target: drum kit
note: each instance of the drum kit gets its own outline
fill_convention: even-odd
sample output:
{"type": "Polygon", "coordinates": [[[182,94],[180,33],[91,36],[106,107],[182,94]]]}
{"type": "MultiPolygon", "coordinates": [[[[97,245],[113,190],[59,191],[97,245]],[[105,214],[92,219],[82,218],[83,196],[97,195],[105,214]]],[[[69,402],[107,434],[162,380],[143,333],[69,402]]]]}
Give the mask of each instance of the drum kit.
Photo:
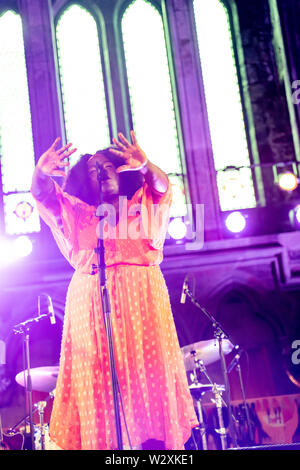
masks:
{"type": "MultiPolygon", "coordinates": [[[[201,306],[184,283],[184,295],[188,296],[197,307],[211,320],[214,331],[214,339],[201,341],[182,347],[181,351],[186,372],[192,382],[189,386],[190,392],[196,403],[202,450],[208,450],[207,433],[202,404],[204,394],[212,393],[214,397],[212,401],[216,407],[218,423],[218,429],[214,429],[220,437],[222,451],[227,449],[228,433],[234,443],[235,434],[232,430],[232,423],[234,419],[231,409],[229,393],[228,374],[230,370],[238,364],[241,353],[238,346],[234,344],[218,322],[201,306]],[[220,385],[213,382],[205,367],[220,360],[225,384],[220,385]],[[225,356],[234,350],[236,354],[228,368],[226,367],[225,356]],[[227,408],[228,420],[228,431],[224,426],[223,408],[227,408]],[[208,383],[203,383],[203,376],[208,383]]],[[[49,438],[49,426],[47,420],[45,423],[45,409],[54,397],[59,366],[52,366],[31,368],[29,354],[29,325],[43,317],[42,315],[15,326],[15,334],[22,334],[24,339],[24,345],[26,369],[18,373],[15,378],[16,382],[24,388],[26,393],[27,413],[13,428],[9,429],[8,434],[3,435],[7,437],[14,436],[15,431],[20,434],[20,426],[25,424],[25,435],[29,436],[28,430],[30,427],[30,441],[27,448],[34,450],[44,450],[51,448],[51,442],[49,438]],[[32,391],[47,393],[46,398],[33,404],[32,397],[32,391]],[[39,417],[39,424],[34,423],[34,416],[37,412],[39,417]]],[[[195,447],[199,448],[193,436],[195,447]]]]}
{"type": "MultiPolygon", "coordinates": [[[[39,367],[30,369],[30,375],[32,388],[33,392],[37,392],[41,399],[34,404],[32,414],[33,418],[34,450],[49,450],[54,447],[49,438],[49,419],[52,408],[52,404],[55,394],[56,381],[57,381],[59,366],[48,366],[44,367],[39,367]],[[37,419],[34,419],[35,414],[39,415],[37,419]],[[45,421],[45,415],[47,411],[47,418],[45,421]]],[[[16,434],[23,434],[23,440],[22,447],[24,446],[30,450],[33,450],[32,443],[25,439],[25,435],[29,435],[29,413],[16,423],[4,436],[4,441],[6,436],[9,446],[10,444],[9,438],[13,437],[16,434]]],[[[26,369],[17,374],[15,379],[18,384],[26,389],[28,377],[28,371],[26,369]]]]}
{"type": "MultiPolygon", "coordinates": [[[[227,405],[221,395],[225,390],[225,386],[214,383],[208,374],[206,366],[220,360],[220,356],[219,347],[216,340],[212,339],[191,344],[181,348],[186,371],[192,382],[189,386],[190,392],[196,403],[202,450],[208,450],[207,433],[203,410],[202,401],[203,396],[208,393],[213,393],[214,399],[211,400],[216,406],[219,428],[215,430],[220,437],[222,448],[226,449],[227,431],[224,424],[223,413],[223,407],[227,405]],[[208,383],[204,383],[199,378],[199,373],[207,379],[208,383]]],[[[235,348],[229,340],[223,339],[222,344],[223,355],[227,355],[235,348]]],[[[195,443],[197,448],[197,443],[195,443]]]]}
{"type": "MultiPolygon", "coordinates": [[[[207,443],[206,431],[203,413],[202,399],[205,394],[212,393],[214,396],[214,402],[216,406],[220,428],[215,431],[220,435],[221,440],[226,438],[226,431],[223,420],[222,409],[224,405],[224,401],[222,398],[222,393],[225,389],[224,385],[219,385],[212,382],[207,373],[206,366],[216,362],[220,359],[216,340],[212,339],[191,344],[181,348],[186,371],[192,382],[189,387],[192,396],[196,402],[202,449],[205,450],[208,448],[207,443]],[[203,383],[198,380],[199,372],[203,374],[208,379],[208,383],[203,383]]],[[[30,375],[32,390],[47,396],[33,405],[33,415],[38,414],[39,419],[34,424],[34,444],[35,450],[47,450],[51,449],[51,442],[49,436],[49,424],[45,419],[45,409],[49,403],[52,408],[52,401],[55,395],[56,384],[59,370],[59,366],[48,366],[44,367],[30,368],[30,375]]],[[[29,415],[24,417],[4,435],[4,439],[13,437],[17,434],[21,435],[26,428],[26,422],[28,422],[29,415]],[[25,426],[21,427],[24,422],[25,426]]],[[[15,378],[16,382],[21,386],[26,388],[28,377],[28,371],[25,369],[17,374],[15,378]]],[[[228,354],[232,351],[233,345],[227,340],[223,340],[223,347],[224,354],[228,354]]]]}
{"type": "MultiPolygon", "coordinates": [[[[202,407],[202,399],[204,394],[212,392],[214,396],[214,401],[217,409],[219,421],[219,428],[217,431],[220,435],[221,439],[226,438],[226,432],[223,421],[222,410],[224,403],[222,399],[223,385],[217,385],[210,380],[206,370],[206,366],[215,362],[220,359],[216,340],[212,339],[191,344],[181,348],[186,371],[193,381],[189,387],[192,396],[196,402],[201,440],[203,450],[207,450],[207,439],[202,407]],[[209,379],[209,383],[201,383],[198,379],[199,371],[205,375],[209,379]]],[[[30,368],[30,375],[32,390],[47,395],[47,396],[33,405],[33,415],[38,414],[39,420],[33,424],[34,432],[34,444],[35,450],[47,450],[51,448],[51,442],[49,436],[49,424],[45,419],[45,409],[54,398],[57,379],[59,370],[59,366],[48,366],[44,367],[30,368]]],[[[15,430],[19,434],[26,430],[26,422],[30,416],[25,416],[12,428],[4,435],[4,439],[15,436],[15,430]],[[25,427],[21,427],[24,422],[25,427]]],[[[28,377],[28,371],[25,369],[17,374],[15,378],[16,382],[21,386],[26,388],[28,377]]],[[[230,341],[224,340],[223,345],[224,354],[228,354],[232,351],[233,347],[230,341]]]]}

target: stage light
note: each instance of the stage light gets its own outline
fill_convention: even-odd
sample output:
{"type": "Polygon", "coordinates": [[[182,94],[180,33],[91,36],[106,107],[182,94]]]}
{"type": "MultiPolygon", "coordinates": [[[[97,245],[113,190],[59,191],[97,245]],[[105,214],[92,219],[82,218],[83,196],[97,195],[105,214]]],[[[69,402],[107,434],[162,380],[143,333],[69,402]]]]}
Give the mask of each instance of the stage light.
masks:
{"type": "Polygon", "coordinates": [[[32,243],[29,237],[25,236],[20,236],[16,239],[0,238],[0,263],[1,267],[2,267],[17,261],[18,259],[23,258],[27,256],[31,253],[33,248],[32,243]]]}
{"type": "Polygon", "coordinates": [[[298,205],[294,207],[294,208],[290,210],[289,215],[290,222],[293,228],[299,230],[300,226],[300,205],[298,205]]]}
{"type": "Polygon", "coordinates": [[[235,211],[230,213],[227,217],[225,221],[226,226],[229,231],[233,233],[239,233],[243,231],[245,229],[246,225],[246,219],[244,215],[240,212],[239,211],[235,211]]]}
{"type": "Polygon", "coordinates": [[[296,189],[298,185],[298,179],[296,175],[294,173],[290,172],[283,172],[285,173],[281,173],[278,177],[278,184],[281,189],[285,191],[292,191],[296,189]]]}
{"type": "Polygon", "coordinates": [[[171,220],[168,227],[168,232],[172,239],[177,240],[181,240],[186,237],[187,231],[187,227],[182,218],[178,217],[171,220]]]}
{"type": "Polygon", "coordinates": [[[32,243],[29,237],[28,237],[24,235],[20,236],[13,241],[13,249],[15,250],[16,256],[20,258],[28,256],[32,251],[32,243]]]}
{"type": "Polygon", "coordinates": [[[300,205],[299,205],[297,206],[296,206],[294,210],[295,216],[295,218],[299,225],[300,223],[300,205]]]}

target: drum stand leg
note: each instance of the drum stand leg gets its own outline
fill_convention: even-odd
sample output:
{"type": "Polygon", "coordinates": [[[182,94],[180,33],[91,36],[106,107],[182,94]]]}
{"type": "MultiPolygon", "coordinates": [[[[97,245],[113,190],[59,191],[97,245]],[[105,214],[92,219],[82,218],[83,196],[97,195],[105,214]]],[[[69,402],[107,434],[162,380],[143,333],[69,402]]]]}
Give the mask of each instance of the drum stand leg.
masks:
{"type": "Polygon", "coordinates": [[[40,436],[41,450],[45,450],[45,434],[44,415],[44,409],[46,406],[47,402],[45,401],[41,401],[37,403],[38,411],[40,419],[40,428],[41,434],[40,436]]]}
{"type": "Polygon", "coordinates": [[[226,450],[227,446],[226,427],[225,429],[222,411],[223,400],[222,399],[222,394],[218,388],[216,384],[215,384],[213,388],[213,392],[215,396],[215,401],[216,405],[219,424],[219,429],[215,431],[220,435],[220,437],[222,450],[226,450]]]}
{"type": "Polygon", "coordinates": [[[202,402],[201,398],[197,398],[196,401],[198,414],[199,428],[201,436],[202,444],[202,448],[203,450],[207,450],[207,448],[206,429],[204,422],[203,415],[202,406],[202,402]]]}
{"type": "MultiPolygon", "coordinates": [[[[200,395],[200,399],[198,396],[196,399],[196,403],[197,407],[198,415],[199,428],[202,442],[202,447],[203,451],[208,449],[207,445],[206,432],[206,427],[204,421],[203,411],[202,406],[202,400],[200,395]]],[[[193,382],[196,386],[198,384],[197,373],[197,362],[195,358],[195,365],[193,373],[191,376],[193,382]]]]}
{"type": "Polygon", "coordinates": [[[219,424],[219,429],[215,431],[220,435],[222,451],[223,450],[227,449],[227,444],[226,429],[224,425],[222,410],[223,406],[227,407],[227,406],[222,396],[222,392],[221,391],[216,384],[213,383],[208,374],[205,366],[202,360],[198,360],[197,365],[202,373],[205,375],[209,382],[213,386],[212,391],[215,396],[215,404],[216,404],[218,420],[219,424]]]}

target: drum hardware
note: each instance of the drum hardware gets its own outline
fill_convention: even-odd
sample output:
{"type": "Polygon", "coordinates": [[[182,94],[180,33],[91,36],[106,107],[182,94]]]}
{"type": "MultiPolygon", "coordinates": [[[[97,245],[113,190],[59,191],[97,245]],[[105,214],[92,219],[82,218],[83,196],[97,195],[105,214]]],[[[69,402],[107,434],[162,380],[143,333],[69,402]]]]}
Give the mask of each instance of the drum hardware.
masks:
{"type": "MultiPolygon", "coordinates": [[[[54,398],[55,392],[54,388],[49,394],[44,401],[40,401],[33,405],[32,416],[38,412],[39,414],[40,421],[39,425],[33,424],[34,440],[34,450],[45,450],[45,436],[47,429],[48,425],[44,423],[44,410],[49,400],[54,398]],[[39,438],[36,437],[37,433],[39,434],[39,438]]],[[[27,421],[30,415],[26,415],[19,420],[13,427],[8,430],[8,435],[15,435],[15,429],[22,429],[22,431],[16,434],[23,434],[23,440],[24,442],[24,437],[27,433],[27,427],[28,429],[27,421]],[[25,422],[23,429],[20,426],[25,422]]]]}
{"type": "Polygon", "coordinates": [[[202,396],[205,392],[199,383],[198,383],[196,375],[194,377],[194,384],[189,387],[191,391],[192,395],[195,390],[198,392],[195,397],[198,414],[199,429],[202,443],[202,449],[207,451],[208,447],[207,446],[206,429],[204,421],[203,411],[202,406],[202,396]],[[199,394],[199,384],[200,386],[200,390],[201,392],[199,394]]]}
{"type": "Polygon", "coordinates": [[[45,433],[44,414],[44,408],[46,407],[47,403],[46,401],[41,401],[36,404],[38,410],[40,421],[40,427],[41,431],[40,442],[41,450],[45,450],[45,433]]]}
{"type": "Polygon", "coordinates": [[[31,327],[35,325],[44,319],[50,319],[51,324],[55,324],[55,320],[51,298],[46,294],[42,294],[47,297],[48,301],[48,310],[46,314],[40,314],[40,295],[38,298],[38,315],[18,324],[13,327],[13,332],[16,334],[21,334],[23,337],[23,358],[26,369],[26,374],[24,370],[25,396],[26,407],[28,414],[26,418],[27,419],[29,415],[30,434],[31,442],[31,449],[34,450],[35,446],[34,431],[33,418],[32,383],[30,360],[30,331],[31,327]]]}
{"type": "Polygon", "coordinates": [[[227,406],[222,396],[222,393],[225,389],[224,385],[218,385],[212,382],[208,374],[205,366],[203,360],[198,359],[196,355],[197,354],[195,350],[190,352],[194,362],[194,371],[190,375],[193,384],[189,386],[190,392],[195,397],[198,414],[199,427],[202,443],[202,450],[208,450],[207,446],[206,429],[204,421],[202,403],[202,397],[206,392],[210,391],[215,395],[215,400],[211,399],[216,404],[219,427],[216,431],[220,435],[222,450],[226,450],[226,445],[227,439],[226,434],[227,432],[224,423],[222,411],[222,406],[227,406]],[[197,369],[200,369],[201,373],[203,373],[210,383],[207,384],[199,383],[197,376],[197,369]]]}
{"type": "MultiPolygon", "coordinates": [[[[27,421],[29,417],[29,415],[25,415],[27,416],[22,417],[14,426],[9,429],[9,432],[14,432],[22,423],[27,421]]],[[[55,390],[51,391],[44,401],[47,404],[49,400],[54,398],[55,394],[55,390]]],[[[32,416],[33,415],[39,411],[38,408],[38,404],[34,404],[32,412],[32,416]]]]}
{"type": "MultiPolygon", "coordinates": [[[[224,380],[225,390],[225,400],[228,410],[229,424],[230,436],[232,441],[233,447],[237,447],[237,442],[236,431],[233,420],[233,416],[231,404],[230,393],[230,387],[228,377],[227,369],[225,360],[224,347],[225,341],[229,341],[233,346],[234,348],[239,349],[239,346],[234,344],[227,332],[223,328],[221,324],[203,307],[200,304],[193,294],[189,289],[188,282],[188,275],[186,275],[184,280],[181,297],[181,303],[185,303],[186,295],[191,301],[209,320],[211,322],[214,333],[214,338],[216,339],[218,346],[220,362],[221,362],[221,368],[224,380]]],[[[224,438],[222,441],[222,445],[224,445],[224,438]]]]}
{"type": "Polygon", "coordinates": [[[222,450],[226,450],[227,446],[227,431],[224,425],[223,415],[222,410],[223,403],[222,392],[219,387],[215,384],[213,388],[213,392],[215,396],[215,400],[214,400],[216,405],[217,413],[219,424],[219,429],[215,429],[215,430],[220,436],[222,450]]]}

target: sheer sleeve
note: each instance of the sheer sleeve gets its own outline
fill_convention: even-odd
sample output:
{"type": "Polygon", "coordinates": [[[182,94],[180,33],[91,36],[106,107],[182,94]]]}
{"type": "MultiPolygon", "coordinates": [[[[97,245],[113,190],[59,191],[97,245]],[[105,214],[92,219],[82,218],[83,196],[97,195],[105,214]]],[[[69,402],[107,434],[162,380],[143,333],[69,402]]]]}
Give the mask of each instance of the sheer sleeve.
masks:
{"type": "Polygon", "coordinates": [[[54,187],[54,191],[49,198],[35,199],[38,211],[40,216],[49,227],[60,250],[67,260],[71,263],[72,252],[76,243],[76,229],[80,211],[83,204],[79,199],[64,192],[58,184],[53,179],[54,187]]]}
{"type": "Polygon", "coordinates": [[[168,227],[171,203],[172,203],[172,190],[170,181],[169,180],[167,191],[164,193],[158,193],[151,188],[145,183],[142,188],[141,207],[141,212],[143,229],[145,233],[148,233],[148,240],[151,248],[157,250],[162,250],[165,240],[168,227]]]}

